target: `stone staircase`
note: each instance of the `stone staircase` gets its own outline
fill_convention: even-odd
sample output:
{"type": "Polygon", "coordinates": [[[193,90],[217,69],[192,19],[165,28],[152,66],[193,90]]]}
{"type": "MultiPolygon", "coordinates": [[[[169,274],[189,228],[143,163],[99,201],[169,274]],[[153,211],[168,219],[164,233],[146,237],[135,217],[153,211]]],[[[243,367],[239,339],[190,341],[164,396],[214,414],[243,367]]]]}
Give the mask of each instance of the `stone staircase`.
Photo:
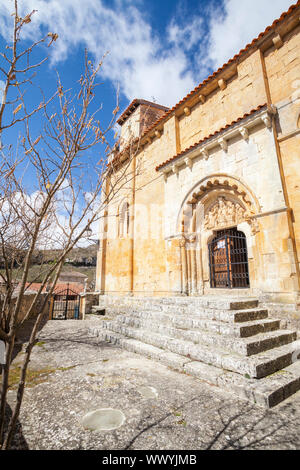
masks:
{"type": "Polygon", "coordinates": [[[268,310],[260,307],[257,299],[228,299],[212,297],[179,297],[167,298],[103,297],[102,304],[93,308],[94,312],[106,310],[106,314],[114,316],[112,321],[102,321],[96,326],[90,327],[90,334],[99,338],[119,345],[125,349],[151,358],[182,372],[192,375],[202,380],[230,391],[242,398],[268,408],[273,407],[300,389],[300,350],[300,341],[297,341],[297,332],[280,328],[280,320],[268,318],[268,310]]]}

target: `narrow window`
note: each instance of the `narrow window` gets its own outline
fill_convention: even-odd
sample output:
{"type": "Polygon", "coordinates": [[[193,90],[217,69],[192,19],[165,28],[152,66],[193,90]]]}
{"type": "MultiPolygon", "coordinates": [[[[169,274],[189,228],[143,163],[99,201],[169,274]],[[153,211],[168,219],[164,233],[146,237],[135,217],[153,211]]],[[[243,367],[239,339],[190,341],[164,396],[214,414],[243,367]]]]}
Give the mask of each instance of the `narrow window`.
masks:
{"type": "Polygon", "coordinates": [[[129,205],[126,201],[122,206],[119,214],[119,237],[122,238],[128,236],[129,232],[129,205]]]}

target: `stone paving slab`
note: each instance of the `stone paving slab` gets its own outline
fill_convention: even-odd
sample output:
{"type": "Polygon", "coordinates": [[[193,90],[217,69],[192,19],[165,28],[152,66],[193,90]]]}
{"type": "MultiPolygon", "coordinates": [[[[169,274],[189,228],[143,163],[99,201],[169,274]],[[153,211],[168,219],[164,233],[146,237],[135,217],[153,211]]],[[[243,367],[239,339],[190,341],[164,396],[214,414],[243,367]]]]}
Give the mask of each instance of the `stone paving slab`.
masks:
{"type": "MultiPolygon", "coordinates": [[[[34,348],[30,368],[37,371],[50,366],[54,371],[47,376],[44,382],[26,390],[20,417],[20,433],[14,444],[15,448],[44,449],[90,449],[99,450],[128,449],[165,450],[226,449],[300,449],[300,396],[299,392],[271,410],[265,410],[238,399],[232,394],[190,376],[175,371],[160,363],[121,349],[115,345],[108,344],[88,335],[88,326],[103,320],[49,322],[39,334],[39,344],[34,348]],[[120,428],[109,431],[88,431],[81,422],[87,413],[108,408],[120,410],[125,415],[125,422],[120,428]],[[153,390],[153,395],[143,393],[144,388],[153,390]]],[[[15,390],[9,392],[9,404],[14,404],[15,390]]],[[[22,357],[21,353],[13,362],[17,367],[22,357]]]]}

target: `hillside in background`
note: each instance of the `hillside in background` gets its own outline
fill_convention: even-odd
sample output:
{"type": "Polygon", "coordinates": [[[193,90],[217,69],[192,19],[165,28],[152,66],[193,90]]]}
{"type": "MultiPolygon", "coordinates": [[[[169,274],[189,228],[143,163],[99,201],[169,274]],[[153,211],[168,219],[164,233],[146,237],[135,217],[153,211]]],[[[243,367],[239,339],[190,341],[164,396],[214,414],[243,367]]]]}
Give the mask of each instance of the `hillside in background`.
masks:
{"type": "MultiPolygon", "coordinates": [[[[96,265],[97,249],[97,245],[94,244],[84,248],[75,248],[71,251],[64,264],[62,272],[71,271],[79,272],[86,275],[88,278],[88,284],[90,289],[94,288],[96,265]]],[[[32,264],[30,268],[28,282],[41,282],[43,274],[43,269],[45,269],[45,265],[53,263],[57,258],[59,256],[60,250],[38,250],[34,255],[32,264]]],[[[22,270],[16,266],[14,270],[14,275],[16,279],[20,279],[22,275],[22,270]]],[[[0,258],[0,272],[4,271],[2,263],[0,258]]]]}
{"type": "MultiPolygon", "coordinates": [[[[76,248],[72,249],[66,260],[66,264],[77,266],[96,266],[97,249],[97,245],[95,244],[82,248],[76,248]]],[[[39,264],[42,262],[46,263],[53,262],[59,256],[60,250],[41,250],[36,253],[34,260],[34,264],[39,264]]]]}

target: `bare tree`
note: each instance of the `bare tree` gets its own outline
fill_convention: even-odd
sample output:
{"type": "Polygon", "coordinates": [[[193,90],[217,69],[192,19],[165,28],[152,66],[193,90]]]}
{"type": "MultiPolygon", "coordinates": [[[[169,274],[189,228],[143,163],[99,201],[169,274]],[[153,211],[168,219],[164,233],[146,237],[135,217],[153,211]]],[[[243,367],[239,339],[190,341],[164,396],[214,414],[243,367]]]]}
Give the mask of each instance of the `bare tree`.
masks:
{"type": "Polygon", "coordinates": [[[58,39],[56,33],[49,33],[42,39],[22,48],[21,32],[31,21],[34,10],[21,19],[18,13],[18,1],[14,0],[13,40],[1,54],[0,70],[4,83],[0,113],[1,160],[0,167],[0,258],[4,268],[0,274],[2,289],[0,293],[0,340],[5,342],[6,354],[2,372],[0,415],[0,448],[4,450],[10,448],[21,406],[28,364],[37,333],[67,255],[99,218],[106,214],[106,208],[110,200],[130,183],[137,169],[132,163],[139,145],[137,141],[128,147],[126,158],[122,162],[117,157],[111,164],[106,155],[113,155],[108,133],[112,130],[118,110],[118,99],[110,121],[103,129],[100,119],[101,106],[97,106],[97,78],[101,69],[102,61],[94,66],[85,53],[84,71],[74,89],[65,90],[61,79],[57,75],[57,87],[52,95],[46,99],[41,89],[41,102],[33,107],[27,96],[28,88],[34,85],[34,73],[38,77],[39,71],[47,58],[32,64],[33,51],[42,44],[50,46],[58,39]],[[24,357],[18,386],[16,403],[6,431],[4,427],[10,366],[17,335],[38,305],[42,305],[34,323],[24,357]],[[41,267],[42,282],[29,307],[24,311],[24,297],[28,287],[29,269],[36,251],[46,247],[59,248],[59,255],[51,265],[44,263],[41,267]],[[5,145],[5,132],[13,127],[18,135],[15,145],[5,145]],[[40,124],[38,131],[31,125],[37,114],[40,124]],[[16,270],[20,279],[17,291],[15,287],[16,270]],[[31,174],[31,184],[28,184],[27,174],[31,174]],[[45,287],[50,285],[50,289],[45,293],[45,287]]]}

